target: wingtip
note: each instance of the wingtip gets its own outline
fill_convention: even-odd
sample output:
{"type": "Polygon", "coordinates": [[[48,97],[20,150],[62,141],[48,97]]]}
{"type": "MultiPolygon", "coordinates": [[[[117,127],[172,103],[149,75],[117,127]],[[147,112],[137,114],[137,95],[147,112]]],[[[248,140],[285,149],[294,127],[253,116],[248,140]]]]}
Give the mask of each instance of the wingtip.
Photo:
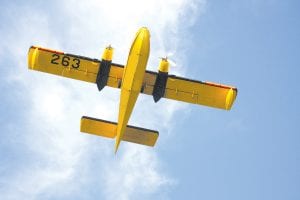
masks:
{"type": "Polygon", "coordinates": [[[231,88],[228,92],[226,96],[226,100],[225,107],[226,110],[230,110],[235,100],[236,95],[236,91],[235,93],[234,90],[231,88]]]}

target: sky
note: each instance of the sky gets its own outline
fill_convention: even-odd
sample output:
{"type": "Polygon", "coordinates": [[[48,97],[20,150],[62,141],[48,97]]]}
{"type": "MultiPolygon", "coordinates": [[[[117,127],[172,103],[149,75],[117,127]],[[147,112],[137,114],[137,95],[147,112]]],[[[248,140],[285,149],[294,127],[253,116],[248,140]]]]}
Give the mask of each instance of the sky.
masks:
{"type": "Polygon", "coordinates": [[[0,1],[0,99],[0,114],[0,199],[108,199],[154,199],[257,200],[300,200],[300,181],[299,114],[300,88],[298,83],[300,60],[300,2],[295,0],[282,1],[278,0],[230,0],[226,1],[212,0],[176,0],[80,1],[69,0],[59,1],[0,1]],[[125,64],[134,33],[142,26],[147,26],[151,34],[151,50],[147,69],[157,71],[159,58],[170,53],[177,66],[171,69],[171,73],[189,78],[232,85],[238,87],[238,95],[231,112],[163,99],[155,104],[151,96],[140,95],[129,124],[160,131],[159,138],[154,148],[123,142],[115,156],[113,148],[115,141],[79,132],[80,118],[84,115],[114,121],[118,115],[119,91],[108,87],[99,93],[95,85],[29,70],[27,64],[27,53],[30,46],[35,45],[99,59],[105,46],[111,44],[115,49],[113,62],[125,64]]]}

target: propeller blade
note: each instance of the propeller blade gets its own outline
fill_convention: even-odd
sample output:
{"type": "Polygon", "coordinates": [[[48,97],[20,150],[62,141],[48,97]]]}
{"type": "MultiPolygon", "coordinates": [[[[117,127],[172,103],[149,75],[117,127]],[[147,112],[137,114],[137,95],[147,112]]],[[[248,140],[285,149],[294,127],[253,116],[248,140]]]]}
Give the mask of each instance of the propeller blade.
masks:
{"type": "Polygon", "coordinates": [[[177,66],[176,62],[170,59],[168,59],[168,63],[169,62],[171,67],[176,67],[177,66]]]}

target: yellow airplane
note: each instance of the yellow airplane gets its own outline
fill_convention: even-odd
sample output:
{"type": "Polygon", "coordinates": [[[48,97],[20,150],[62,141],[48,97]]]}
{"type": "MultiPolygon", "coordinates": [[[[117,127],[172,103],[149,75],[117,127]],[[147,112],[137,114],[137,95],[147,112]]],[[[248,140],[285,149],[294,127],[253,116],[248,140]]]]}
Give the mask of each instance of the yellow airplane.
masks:
{"type": "Polygon", "coordinates": [[[121,140],[149,146],[154,146],[158,137],[157,131],[127,125],[137,99],[140,93],[152,95],[155,102],[159,101],[162,97],[179,101],[208,106],[221,109],[230,110],[237,94],[237,88],[229,86],[207,82],[198,81],[184,78],[168,74],[169,70],[169,62],[167,58],[162,58],[159,66],[158,73],[146,70],[150,49],[150,35],[149,31],[146,27],[142,27],[138,31],[131,46],[126,65],[112,63],[113,49],[111,46],[106,47],[101,60],[70,54],[59,51],[34,46],[30,47],[28,54],[28,65],[29,69],[45,72],[92,83],[96,83],[99,91],[108,86],[121,89],[119,108],[118,123],[93,118],[84,116],[81,119],[81,132],[88,133],[110,138],[116,138],[115,149],[116,154],[121,140]]]}

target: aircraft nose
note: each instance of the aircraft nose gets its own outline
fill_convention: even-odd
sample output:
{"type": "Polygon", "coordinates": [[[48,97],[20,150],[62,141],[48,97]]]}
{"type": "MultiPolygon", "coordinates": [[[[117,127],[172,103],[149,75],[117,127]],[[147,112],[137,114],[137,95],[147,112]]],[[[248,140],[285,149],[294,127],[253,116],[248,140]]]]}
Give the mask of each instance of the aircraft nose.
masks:
{"type": "Polygon", "coordinates": [[[147,27],[144,27],[140,28],[138,32],[140,33],[138,34],[145,37],[149,37],[150,35],[150,33],[147,27]]]}

